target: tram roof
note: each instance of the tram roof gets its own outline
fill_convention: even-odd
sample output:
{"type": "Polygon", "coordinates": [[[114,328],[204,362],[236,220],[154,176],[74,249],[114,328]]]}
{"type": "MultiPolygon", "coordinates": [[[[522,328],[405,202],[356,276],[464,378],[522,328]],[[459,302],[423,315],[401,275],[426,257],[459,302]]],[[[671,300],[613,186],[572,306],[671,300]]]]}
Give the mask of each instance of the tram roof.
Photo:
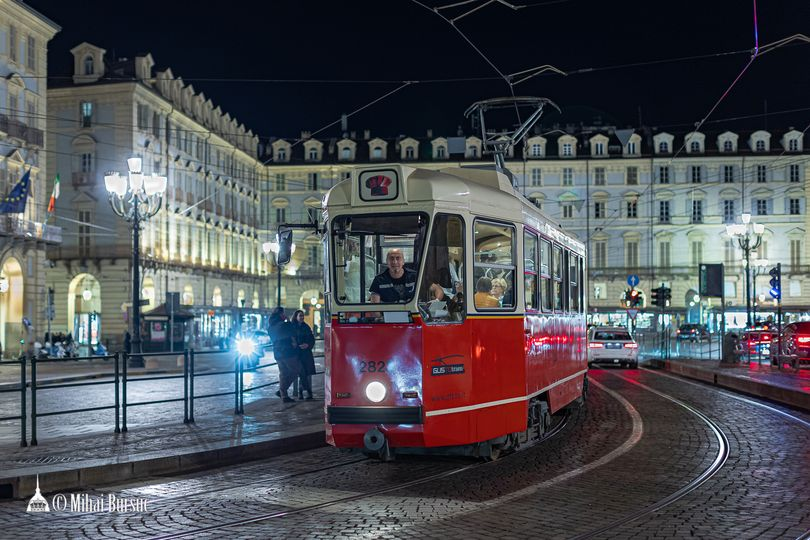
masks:
{"type": "Polygon", "coordinates": [[[492,167],[449,167],[438,170],[412,167],[401,164],[392,163],[353,168],[351,178],[336,184],[328,193],[324,202],[326,209],[333,211],[347,207],[359,212],[402,210],[405,205],[425,208],[429,207],[471,212],[476,215],[522,222],[579,251],[584,250],[584,245],[558,226],[552,223],[527,199],[513,186],[508,176],[492,167]]]}

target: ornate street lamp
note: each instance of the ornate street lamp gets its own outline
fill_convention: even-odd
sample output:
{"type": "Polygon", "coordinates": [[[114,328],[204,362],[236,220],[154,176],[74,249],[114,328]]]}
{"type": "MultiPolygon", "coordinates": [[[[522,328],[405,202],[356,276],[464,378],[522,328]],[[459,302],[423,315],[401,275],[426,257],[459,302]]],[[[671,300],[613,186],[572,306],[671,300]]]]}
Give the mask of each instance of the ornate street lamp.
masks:
{"type": "Polygon", "coordinates": [[[744,253],[745,267],[746,299],[747,327],[752,327],[751,289],[751,279],[750,254],[760,246],[765,227],[763,224],[751,223],[751,213],[743,213],[741,216],[741,223],[737,224],[730,224],[726,226],[726,231],[729,237],[737,240],[738,244],[744,253]]]}
{"type": "MultiPolygon", "coordinates": [[[[140,287],[139,283],[140,247],[140,230],[143,222],[154,216],[161,209],[163,197],[167,187],[167,177],[158,175],[143,175],[141,158],[129,158],[127,162],[128,168],[128,176],[122,176],[117,172],[109,172],[104,178],[110,204],[115,213],[130,223],[132,228],[133,253],[132,266],[132,353],[141,354],[140,315],[140,287]]],[[[143,360],[140,358],[131,365],[142,364],[143,360]]]]}

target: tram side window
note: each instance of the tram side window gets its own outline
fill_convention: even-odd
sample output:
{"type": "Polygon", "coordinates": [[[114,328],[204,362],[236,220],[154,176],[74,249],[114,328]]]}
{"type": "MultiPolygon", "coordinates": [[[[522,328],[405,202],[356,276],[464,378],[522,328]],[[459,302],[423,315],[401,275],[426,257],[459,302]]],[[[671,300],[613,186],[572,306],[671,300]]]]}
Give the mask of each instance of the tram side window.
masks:
{"type": "Polygon", "coordinates": [[[481,221],[476,221],[474,233],[475,248],[474,253],[474,302],[477,309],[515,308],[515,273],[514,240],[515,232],[513,226],[481,221]]]}
{"type": "Polygon", "coordinates": [[[585,284],[584,271],[585,259],[579,256],[578,261],[579,290],[579,307],[580,305],[579,313],[585,313],[585,284]]]}
{"type": "Polygon", "coordinates": [[[563,311],[563,280],[562,249],[558,246],[554,246],[553,251],[552,270],[553,274],[554,300],[554,309],[557,311],[563,311]]]}
{"type": "Polygon", "coordinates": [[[580,309],[579,282],[578,261],[581,259],[575,254],[570,252],[569,257],[570,302],[570,311],[573,313],[579,313],[580,309]]]}
{"type": "Polygon", "coordinates": [[[524,264],[525,308],[528,310],[535,310],[539,309],[538,296],[538,269],[536,265],[537,257],[537,248],[538,240],[535,235],[527,231],[524,234],[524,264]]]}
{"type": "Polygon", "coordinates": [[[546,240],[541,240],[540,266],[541,282],[541,299],[543,311],[552,311],[553,307],[553,291],[551,273],[551,256],[552,250],[550,242],[546,240]]]}
{"type": "Polygon", "coordinates": [[[463,321],[465,317],[464,294],[464,222],[460,216],[439,214],[435,219],[429,242],[425,259],[424,272],[417,304],[423,319],[427,322],[463,321]]]}

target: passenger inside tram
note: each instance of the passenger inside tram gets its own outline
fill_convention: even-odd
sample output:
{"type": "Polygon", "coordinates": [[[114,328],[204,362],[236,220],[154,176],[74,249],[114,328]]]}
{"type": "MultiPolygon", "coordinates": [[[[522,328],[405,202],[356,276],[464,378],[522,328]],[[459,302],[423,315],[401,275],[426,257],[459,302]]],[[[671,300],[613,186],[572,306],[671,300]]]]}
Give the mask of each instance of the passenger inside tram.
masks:
{"type": "Polygon", "coordinates": [[[418,305],[424,320],[428,322],[444,322],[461,321],[464,317],[464,268],[462,262],[464,258],[463,241],[463,222],[460,217],[439,214],[435,219],[433,230],[429,241],[418,305]]]}

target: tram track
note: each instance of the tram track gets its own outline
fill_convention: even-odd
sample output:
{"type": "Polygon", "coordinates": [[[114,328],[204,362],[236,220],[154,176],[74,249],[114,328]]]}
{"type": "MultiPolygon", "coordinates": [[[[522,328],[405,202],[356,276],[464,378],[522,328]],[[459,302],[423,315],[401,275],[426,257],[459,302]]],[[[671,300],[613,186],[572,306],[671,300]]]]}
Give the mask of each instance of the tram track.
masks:
{"type": "Polygon", "coordinates": [[[625,515],[598,528],[572,537],[572,540],[581,540],[593,538],[632,522],[655,513],[683,498],[697,489],[718,472],[727,463],[729,452],[729,443],[727,435],[723,432],[719,425],[700,410],[668,394],[661,392],[635,380],[615,374],[611,374],[649,392],[653,393],[678,405],[701,419],[709,428],[716,438],[718,443],[718,452],[711,464],[700,474],[680,489],[661,499],[643,508],[625,515]]]}
{"type": "MultiPolygon", "coordinates": [[[[445,471],[395,485],[352,495],[289,510],[282,510],[233,521],[155,537],[150,537],[151,540],[167,540],[180,538],[193,537],[200,534],[244,525],[248,525],[308,512],[328,507],[360,500],[401,490],[457,475],[461,473],[481,467],[492,466],[521,453],[521,450],[505,455],[497,461],[473,463],[447,471],[445,471]]],[[[558,423],[543,437],[520,448],[529,448],[548,440],[560,433],[567,425],[570,415],[567,411],[558,423]]]]}

